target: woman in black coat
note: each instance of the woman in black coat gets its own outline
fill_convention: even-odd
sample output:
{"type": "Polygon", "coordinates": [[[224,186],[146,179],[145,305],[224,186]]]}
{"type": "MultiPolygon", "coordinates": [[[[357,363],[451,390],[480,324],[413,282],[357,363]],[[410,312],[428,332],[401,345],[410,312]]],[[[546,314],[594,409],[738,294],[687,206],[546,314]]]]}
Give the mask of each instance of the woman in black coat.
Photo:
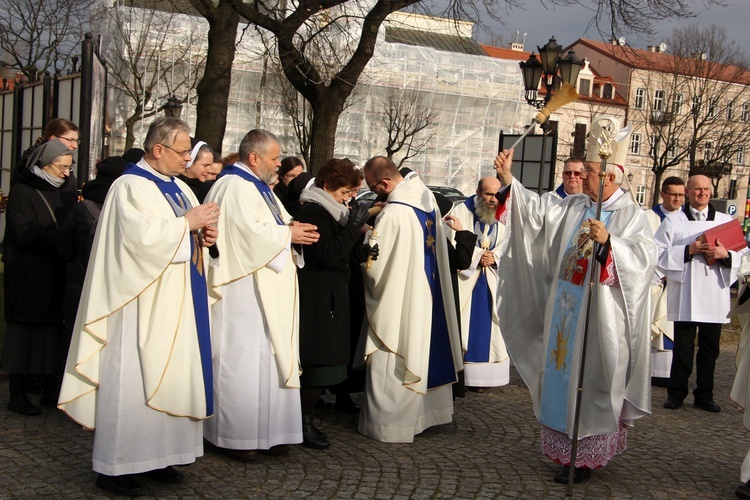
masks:
{"type": "Polygon", "coordinates": [[[63,306],[64,325],[61,332],[60,349],[60,369],[57,377],[62,377],[73,330],[94,236],[101,209],[109,189],[114,181],[123,173],[129,162],[137,163],[143,154],[143,150],[129,150],[123,157],[117,156],[108,157],[97,163],[96,177],[84,185],[81,193],[83,200],[73,205],[61,227],[58,239],[58,251],[61,258],[67,262],[67,282],[64,295],[63,306]]]}
{"type": "Polygon", "coordinates": [[[24,384],[24,374],[44,374],[42,402],[45,406],[55,406],[57,397],[57,383],[55,374],[58,370],[60,333],[63,318],[62,305],[65,286],[65,265],[56,252],[59,227],[76,198],[75,186],[70,176],[73,160],[70,148],[60,140],[54,139],[37,147],[25,164],[18,167],[15,173],[16,183],[11,187],[7,208],[3,258],[5,265],[4,277],[6,334],[0,368],[9,373],[10,399],[8,410],[26,415],[37,415],[41,411],[27,399],[24,384]]]}
{"type": "Polygon", "coordinates": [[[361,229],[368,217],[366,206],[351,213],[346,204],[356,193],[362,180],[362,172],[348,160],[332,159],[323,165],[315,179],[315,185],[302,192],[300,199],[303,204],[296,213],[296,220],[316,225],[320,236],[318,242],[303,248],[304,266],[298,270],[300,301],[300,358],[302,365],[301,392],[303,420],[303,445],[324,450],[329,444],[326,435],[313,426],[314,408],[323,387],[335,385],[346,379],[346,366],[350,359],[349,318],[349,260],[353,251],[361,263],[367,258],[371,247],[363,243],[361,229]]]}

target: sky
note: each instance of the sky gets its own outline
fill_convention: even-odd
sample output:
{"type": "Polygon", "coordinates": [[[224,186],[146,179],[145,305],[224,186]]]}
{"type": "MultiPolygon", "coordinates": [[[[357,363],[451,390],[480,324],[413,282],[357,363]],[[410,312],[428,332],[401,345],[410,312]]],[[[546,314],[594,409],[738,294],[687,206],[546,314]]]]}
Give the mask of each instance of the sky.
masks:
{"type": "MultiPolygon", "coordinates": [[[[608,40],[610,36],[600,34],[595,26],[588,28],[588,24],[593,16],[593,12],[581,6],[555,6],[543,0],[526,0],[524,10],[515,9],[504,15],[506,26],[494,25],[494,31],[502,36],[504,44],[515,41],[517,30],[520,42],[526,32],[525,50],[537,52],[537,47],[545,44],[551,36],[555,36],[560,45],[567,46],[579,38],[587,38],[597,40],[608,40]]],[[[628,45],[637,48],[644,48],[648,45],[658,45],[671,34],[673,28],[697,22],[706,26],[714,24],[724,27],[729,39],[733,39],[745,50],[746,54],[750,54],[750,30],[747,25],[750,18],[750,0],[724,0],[725,7],[713,6],[707,9],[701,0],[693,0],[694,11],[699,12],[696,18],[662,21],[655,28],[659,31],[651,41],[631,35],[623,35],[628,45]]],[[[486,35],[480,35],[480,43],[487,43],[486,35]]]]}

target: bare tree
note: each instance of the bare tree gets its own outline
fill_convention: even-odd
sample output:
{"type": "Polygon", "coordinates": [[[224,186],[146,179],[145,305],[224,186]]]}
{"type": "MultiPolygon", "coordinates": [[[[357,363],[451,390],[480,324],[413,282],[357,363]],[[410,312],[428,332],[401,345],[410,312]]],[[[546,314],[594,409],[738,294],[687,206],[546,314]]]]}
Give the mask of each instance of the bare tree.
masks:
{"type": "Polygon", "coordinates": [[[400,159],[397,164],[400,168],[409,159],[425,151],[428,145],[432,141],[436,134],[434,127],[439,115],[423,98],[419,92],[412,90],[405,90],[393,87],[389,89],[383,97],[382,102],[384,111],[380,120],[388,134],[387,144],[385,148],[388,158],[393,159],[394,155],[399,155],[400,159]]]}
{"type": "Polygon", "coordinates": [[[61,72],[66,67],[71,56],[79,53],[84,33],[91,30],[91,24],[95,19],[97,0],[0,0],[0,67],[22,72],[31,81],[36,81],[47,72],[61,72]]]}
{"type": "Polygon", "coordinates": [[[750,98],[750,74],[747,70],[747,56],[734,41],[728,40],[724,29],[716,26],[702,27],[696,23],[686,27],[676,28],[666,44],[670,53],[658,58],[662,65],[646,84],[653,94],[643,96],[641,110],[635,112],[633,118],[642,120],[648,135],[649,156],[654,177],[653,202],[658,204],[658,194],[662,176],[667,169],[687,161],[690,171],[709,166],[706,172],[712,174],[718,185],[724,169],[715,169],[718,163],[725,164],[744,147],[750,132],[750,110],[743,110],[743,106],[750,98]]]}
{"type": "Polygon", "coordinates": [[[153,116],[160,110],[160,101],[172,95],[185,102],[199,80],[205,63],[205,56],[200,48],[207,32],[196,19],[167,12],[136,8],[115,7],[107,10],[107,20],[110,28],[113,50],[104,51],[109,68],[108,84],[124,99],[121,103],[122,111],[125,117],[125,150],[133,147],[135,139],[134,128],[140,121],[153,116]]]}

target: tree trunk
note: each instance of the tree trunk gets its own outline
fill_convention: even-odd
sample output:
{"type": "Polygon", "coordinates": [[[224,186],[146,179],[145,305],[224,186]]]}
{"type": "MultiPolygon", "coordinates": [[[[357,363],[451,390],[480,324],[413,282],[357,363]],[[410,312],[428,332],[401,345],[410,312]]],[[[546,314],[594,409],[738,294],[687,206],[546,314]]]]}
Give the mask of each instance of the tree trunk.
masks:
{"type": "Polygon", "coordinates": [[[317,172],[325,162],[334,157],[335,145],[335,140],[337,125],[346,97],[337,92],[327,89],[313,106],[313,119],[311,135],[311,144],[310,161],[308,165],[308,171],[315,176],[317,172]]]}
{"type": "Polygon", "coordinates": [[[223,155],[222,144],[226,126],[231,79],[231,72],[236,50],[236,38],[239,21],[239,15],[227,2],[220,0],[215,9],[215,14],[209,22],[207,62],[203,77],[196,88],[198,97],[195,136],[209,145],[217,152],[223,155]]]}
{"type": "Polygon", "coordinates": [[[661,185],[664,169],[658,168],[654,170],[654,185],[652,201],[652,206],[657,206],[660,202],[660,191],[661,185]]]}

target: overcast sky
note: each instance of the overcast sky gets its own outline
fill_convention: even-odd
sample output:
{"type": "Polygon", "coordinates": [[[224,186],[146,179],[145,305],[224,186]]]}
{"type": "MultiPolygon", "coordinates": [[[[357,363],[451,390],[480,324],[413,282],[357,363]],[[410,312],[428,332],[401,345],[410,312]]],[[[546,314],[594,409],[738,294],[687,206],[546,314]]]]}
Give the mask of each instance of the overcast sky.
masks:
{"type": "MultiPolygon", "coordinates": [[[[527,0],[525,10],[513,10],[507,14],[506,26],[495,26],[494,31],[503,36],[503,43],[513,41],[518,30],[520,42],[526,32],[525,50],[536,52],[536,47],[544,44],[553,34],[561,45],[567,46],[579,38],[587,38],[596,40],[609,39],[598,32],[595,26],[588,28],[588,24],[593,16],[592,11],[579,6],[560,7],[538,0],[527,0]]],[[[726,0],[727,6],[706,8],[700,0],[695,0],[696,10],[702,10],[696,18],[660,22],[657,27],[658,33],[653,40],[645,40],[632,35],[624,35],[628,45],[638,48],[644,48],[648,45],[658,45],[671,34],[674,27],[697,22],[706,26],[714,24],[724,27],[729,39],[733,39],[750,54],[750,0],[726,0]]],[[[480,41],[486,42],[486,35],[480,35],[480,41]]]]}

